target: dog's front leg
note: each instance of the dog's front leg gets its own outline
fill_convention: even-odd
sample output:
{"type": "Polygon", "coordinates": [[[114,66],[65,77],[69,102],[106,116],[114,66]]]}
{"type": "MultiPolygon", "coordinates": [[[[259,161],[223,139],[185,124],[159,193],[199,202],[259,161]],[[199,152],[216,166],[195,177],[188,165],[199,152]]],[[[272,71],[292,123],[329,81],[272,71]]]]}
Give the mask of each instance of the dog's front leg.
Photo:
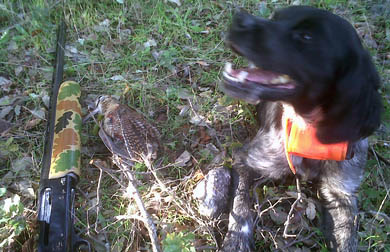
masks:
{"type": "Polygon", "coordinates": [[[250,168],[249,168],[242,164],[234,166],[232,174],[234,183],[233,184],[233,202],[229,217],[228,231],[224,240],[221,251],[228,252],[246,252],[254,250],[253,231],[253,214],[251,211],[251,199],[249,193],[250,186],[253,182],[253,178],[251,176],[250,168]]]}
{"type": "Polygon", "coordinates": [[[330,162],[323,168],[323,174],[321,177],[321,184],[320,189],[322,200],[324,213],[323,218],[324,229],[328,244],[330,251],[353,252],[357,251],[357,246],[358,242],[357,237],[357,215],[358,211],[357,206],[357,197],[356,192],[360,184],[363,177],[364,167],[366,162],[367,150],[368,145],[367,140],[364,140],[354,146],[354,151],[355,155],[352,159],[338,163],[330,162]]]}
{"type": "Polygon", "coordinates": [[[356,196],[352,194],[348,194],[334,187],[328,187],[327,185],[323,185],[322,190],[322,194],[325,199],[323,201],[323,218],[324,230],[328,246],[331,251],[348,252],[352,252],[357,251],[357,200],[356,196]]]}

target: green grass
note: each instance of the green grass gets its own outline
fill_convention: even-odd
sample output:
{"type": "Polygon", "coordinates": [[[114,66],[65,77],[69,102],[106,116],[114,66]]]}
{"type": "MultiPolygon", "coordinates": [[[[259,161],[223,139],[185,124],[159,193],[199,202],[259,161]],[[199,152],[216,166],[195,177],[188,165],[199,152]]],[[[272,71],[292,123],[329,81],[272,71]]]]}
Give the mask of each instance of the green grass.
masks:
{"type": "MultiPolygon", "coordinates": [[[[0,179],[11,176],[10,183],[0,182],[0,187],[8,189],[0,199],[0,203],[18,194],[24,209],[19,224],[27,223],[22,231],[13,223],[0,224],[0,243],[11,233],[16,233],[15,241],[10,246],[12,251],[21,251],[21,247],[37,238],[37,230],[34,224],[37,210],[35,199],[26,197],[11,184],[19,178],[13,167],[22,157],[32,157],[32,167],[22,175],[29,181],[34,192],[38,190],[40,163],[43,151],[45,120],[38,120],[30,111],[44,109],[50,86],[57,25],[64,14],[68,26],[66,64],[64,77],[81,83],[83,111],[87,113],[87,102],[91,102],[97,95],[110,94],[120,96],[123,102],[136,109],[157,125],[163,137],[164,157],[158,175],[169,189],[171,194],[162,191],[152,177],[138,173],[139,188],[146,206],[158,222],[159,238],[167,247],[184,246],[190,251],[195,246],[215,246],[207,221],[200,219],[196,212],[196,204],[192,201],[191,193],[198,180],[194,174],[208,165],[215,156],[206,149],[206,143],[212,143],[221,150],[211,131],[189,122],[193,116],[192,109],[209,121],[228,154],[225,161],[230,162],[232,149],[255,131],[255,121],[252,114],[253,107],[225,97],[219,90],[221,71],[227,59],[241,66],[245,61],[226,50],[223,40],[235,8],[240,6],[257,15],[269,16],[275,9],[289,5],[290,1],[264,1],[252,0],[226,1],[182,0],[180,6],[168,1],[158,0],[133,0],[120,3],[114,0],[99,1],[69,0],[64,3],[45,0],[0,2],[0,75],[13,83],[8,88],[0,87],[0,98],[8,96],[14,103],[0,106],[0,114],[9,106],[10,112],[2,118],[13,123],[13,127],[0,137],[0,179]],[[184,150],[188,150],[193,157],[188,167],[177,167],[172,164],[184,150]],[[183,117],[178,114],[190,102],[182,96],[189,96],[193,106],[183,117]],[[208,142],[201,143],[202,130],[212,137],[208,142]],[[179,208],[176,199],[189,204],[179,208]],[[123,76],[123,80],[112,80],[117,75],[123,76]],[[186,235],[189,230],[195,235],[186,235]]],[[[142,223],[133,219],[116,220],[115,216],[138,214],[134,200],[129,199],[118,183],[105,173],[100,182],[99,199],[99,213],[97,209],[97,183],[101,171],[88,163],[93,158],[107,161],[106,168],[121,181],[126,182],[118,169],[112,167],[97,133],[94,122],[90,121],[83,126],[82,178],[79,184],[80,191],[77,202],[77,228],[102,252],[106,245],[114,251],[128,251],[150,247],[148,235],[142,223]]],[[[330,10],[350,20],[364,35],[363,42],[370,50],[383,81],[382,93],[385,106],[383,127],[371,139],[372,147],[389,161],[390,107],[390,10],[385,1],[302,0],[297,2],[330,10]]],[[[389,194],[385,189],[390,183],[389,167],[378,162],[371,154],[360,193],[360,245],[363,251],[390,251],[389,228],[386,217],[390,211],[389,194]]],[[[261,251],[272,250],[275,246],[269,232],[258,233],[256,244],[261,251]]],[[[263,196],[283,196],[291,188],[277,188],[262,192],[263,196]]],[[[316,249],[326,251],[322,235],[317,232],[311,240],[316,249]]],[[[269,216],[264,216],[271,229],[278,229],[269,216]]],[[[308,223],[310,230],[316,230],[318,218],[308,223]]],[[[145,172],[145,166],[137,166],[137,172],[145,172]]],[[[299,243],[293,246],[308,248],[307,244],[299,243]]],[[[281,207],[289,207],[285,201],[281,207]]],[[[282,240],[280,232],[276,238],[282,240]]]]}

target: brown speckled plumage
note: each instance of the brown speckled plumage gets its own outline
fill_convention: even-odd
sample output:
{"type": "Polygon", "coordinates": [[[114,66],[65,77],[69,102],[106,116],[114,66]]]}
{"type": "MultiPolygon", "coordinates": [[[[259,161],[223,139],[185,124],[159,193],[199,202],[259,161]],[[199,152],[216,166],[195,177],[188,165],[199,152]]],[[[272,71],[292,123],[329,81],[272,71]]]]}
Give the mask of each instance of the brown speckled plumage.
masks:
{"type": "Polygon", "coordinates": [[[98,111],[105,117],[102,123],[102,128],[107,136],[112,138],[108,140],[100,134],[105,145],[109,148],[111,152],[115,151],[132,160],[138,161],[142,161],[142,156],[154,159],[156,158],[159,147],[159,143],[160,135],[156,127],[147,122],[143,116],[136,111],[125,105],[119,103],[119,101],[114,98],[107,96],[100,96],[96,103],[98,111]]]}

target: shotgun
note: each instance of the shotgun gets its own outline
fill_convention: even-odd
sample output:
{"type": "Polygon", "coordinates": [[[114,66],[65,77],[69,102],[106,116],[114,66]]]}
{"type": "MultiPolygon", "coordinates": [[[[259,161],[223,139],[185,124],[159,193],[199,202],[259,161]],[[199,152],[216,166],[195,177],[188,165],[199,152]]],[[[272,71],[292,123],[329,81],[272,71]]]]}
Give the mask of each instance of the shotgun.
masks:
{"type": "Polygon", "coordinates": [[[80,99],[81,90],[78,83],[71,81],[63,82],[64,59],[65,37],[66,25],[63,20],[58,28],[56,50],[56,58],[51,93],[48,121],[46,131],[44,153],[42,161],[41,175],[39,193],[38,221],[39,225],[39,229],[38,252],[45,252],[53,251],[70,252],[82,250],[92,251],[89,242],[80,238],[76,233],[74,226],[76,187],[80,176],[81,146],[81,129],[82,125],[80,99]]]}

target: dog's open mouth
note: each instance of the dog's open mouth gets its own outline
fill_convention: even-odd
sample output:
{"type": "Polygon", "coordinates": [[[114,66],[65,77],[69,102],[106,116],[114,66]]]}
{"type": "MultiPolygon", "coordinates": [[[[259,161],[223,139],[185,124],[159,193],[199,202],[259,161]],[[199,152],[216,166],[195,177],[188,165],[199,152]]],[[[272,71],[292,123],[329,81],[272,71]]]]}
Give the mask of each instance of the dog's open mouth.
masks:
{"type": "Polygon", "coordinates": [[[296,85],[294,81],[287,75],[265,70],[255,67],[251,67],[239,69],[233,69],[232,64],[228,62],[225,64],[225,68],[223,73],[224,79],[230,83],[234,82],[233,83],[237,85],[246,85],[244,84],[253,85],[260,85],[265,86],[269,88],[284,89],[294,89],[296,85]]]}

